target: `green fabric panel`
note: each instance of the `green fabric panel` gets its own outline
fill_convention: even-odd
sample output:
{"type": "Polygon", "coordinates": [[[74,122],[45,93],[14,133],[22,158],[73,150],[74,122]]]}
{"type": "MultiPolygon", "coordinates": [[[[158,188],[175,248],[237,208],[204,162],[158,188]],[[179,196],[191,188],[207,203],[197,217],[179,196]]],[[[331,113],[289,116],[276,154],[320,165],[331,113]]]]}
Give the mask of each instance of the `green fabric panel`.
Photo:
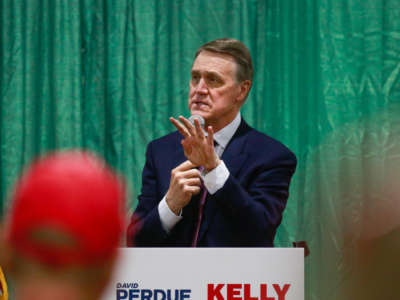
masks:
{"type": "MultiPolygon", "coordinates": [[[[393,183],[400,174],[399,153],[400,79],[400,3],[396,1],[320,1],[318,9],[319,32],[318,36],[319,78],[317,85],[321,98],[316,99],[320,107],[316,110],[310,105],[310,112],[317,115],[318,123],[308,125],[319,129],[313,134],[317,142],[309,147],[302,158],[303,164],[298,173],[299,185],[297,203],[303,203],[303,220],[299,221],[299,239],[307,240],[312,252],[306,264],[306,288],[308,299],[342,299],[354,273],[353,269],[360,261],[360,253],[367,251],[375,242],[399,226],[399,206],[400,188],[393,183]],[[362,239],[370,239],[368,243],[359,249],[362,239]]],[[[391,291],[393,299],[397,297],[395,291],[386,283],[386,291],[379,284],[377,278],[392,278],[396,266],[393,260],[393,270],[376,271],[366,275],[372,279],[360,289],[366,294],[362,297],[352,297],[348,299],[377,299],[391,291]]],[[[398,251],[398,240],[391,239],[392,251],[398,251]]],[[[379,258],[383,261],[390,251],[379,258]]]]}
{"type": "Polygon", "coordinates": [[[270,0],[167,1],[143,0],[2,0],[0,4],[0,177],[1,215],[8,206],[8,196],[15,180],[25,165],[38,155],[57,149],[78,148],[90,149],[103,157],[125,177],[130,191],[129,208],[135,207],[140,187],[145,148],[148,142],[173,130],[168,116],[188,115],[187,103],[188,83],[194,52],[202,43],[220,37],[232,37],[242,40],[251,50],[255,68],[255,78],[251,93],[242,111],[244,118],[255,128],[283,142],[296,153],[299,163],[291,188],[291,195],[276,240],[276,246],[291,246],[292,241],[307,240],[312,254],[306,260],[306,299],[338,299],[349,268],[344,266],[343,248],[354,249],[355,238],[347,244],[344,235],[348,229],[363,225],[363,212],[369,210],[369,203],[383,203],[385,184],[396,172],[400,87],[400,2],[396,0],[270,0]]]}

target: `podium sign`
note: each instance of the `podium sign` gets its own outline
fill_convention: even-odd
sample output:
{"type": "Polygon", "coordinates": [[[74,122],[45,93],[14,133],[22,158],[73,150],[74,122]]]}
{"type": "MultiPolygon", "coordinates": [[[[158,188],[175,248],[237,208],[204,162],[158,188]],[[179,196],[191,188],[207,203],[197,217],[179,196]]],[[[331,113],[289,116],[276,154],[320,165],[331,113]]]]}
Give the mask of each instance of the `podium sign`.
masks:
{"type": "Polygon", "coordinates": [[[135,299],[152,300],[182,300],[186,299],[203,300],[304,300],[304,250],[297,248],[121,248],[116,270],[111,282],[106,290],[102,300],[131,300],[135,299]]]}

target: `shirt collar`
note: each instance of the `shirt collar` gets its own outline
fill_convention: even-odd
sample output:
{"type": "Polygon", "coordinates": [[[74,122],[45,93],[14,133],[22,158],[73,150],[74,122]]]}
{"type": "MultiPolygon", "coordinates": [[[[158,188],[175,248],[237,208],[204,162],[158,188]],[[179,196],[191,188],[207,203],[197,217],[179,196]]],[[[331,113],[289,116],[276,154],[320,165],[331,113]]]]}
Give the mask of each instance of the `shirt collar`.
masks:
{"type": "Polygon", "coordinates": [[[240,111],[236,116],[233,121],[223,128],[214,134],[214,139],[218,144],[220,146],[224,149],[227,145],[240,125],[241,120],[241,116],[240,111]]]}

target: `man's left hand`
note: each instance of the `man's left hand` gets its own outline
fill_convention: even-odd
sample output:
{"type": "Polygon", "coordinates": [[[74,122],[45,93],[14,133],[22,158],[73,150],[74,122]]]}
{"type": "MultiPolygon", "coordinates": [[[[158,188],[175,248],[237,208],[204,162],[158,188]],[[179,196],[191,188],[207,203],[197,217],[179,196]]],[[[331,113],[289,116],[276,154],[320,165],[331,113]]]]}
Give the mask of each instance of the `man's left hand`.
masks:
{"type": "Polygon", "coordinates": [[[208,134],[206,138],[198,120],[196,118],[194,121],[194,125],[187,119],[181,116],[180,115],[179,121],[171,117],[170,120],[171,122],[185,138],[181,142],[183,147],[186,158],[191,161],[194,165],[199,166],[203,166],[207,172],[211,171],[218,166],[221,161],[215,151],[214,146],[213,131],[212,126],[208,126],[207,131],[208,134]]]}

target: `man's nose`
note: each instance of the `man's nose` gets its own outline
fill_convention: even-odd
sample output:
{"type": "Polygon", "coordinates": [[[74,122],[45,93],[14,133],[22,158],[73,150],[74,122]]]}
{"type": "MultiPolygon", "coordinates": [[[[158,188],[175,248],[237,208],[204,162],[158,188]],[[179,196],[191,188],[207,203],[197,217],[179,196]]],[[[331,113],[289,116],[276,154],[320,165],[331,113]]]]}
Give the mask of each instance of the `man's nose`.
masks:
{"type": "Polygon", "coordinates": [[[208,92],[206,83],[204,79],[202,78],[201,78],[195,88],[195,90],[197,93],[204,94],[208,92]]]}

